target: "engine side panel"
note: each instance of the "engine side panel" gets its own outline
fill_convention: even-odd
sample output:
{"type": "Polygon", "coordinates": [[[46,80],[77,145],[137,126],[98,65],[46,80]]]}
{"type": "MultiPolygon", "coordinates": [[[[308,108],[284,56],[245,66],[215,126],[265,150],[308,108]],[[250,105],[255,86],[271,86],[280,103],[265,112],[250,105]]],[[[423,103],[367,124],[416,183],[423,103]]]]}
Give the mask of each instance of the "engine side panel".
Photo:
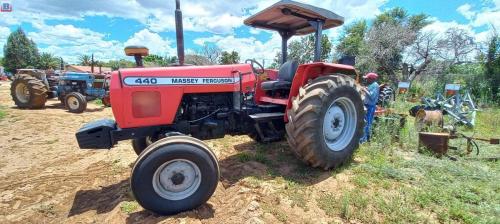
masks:
{"type": "Polygon", "coordinates": [[[255,77],[249,64],[237,64],[235,65],[199,66],[167,67],[168,68],[143,68],[123,69],[112,74],[110,90],[110,94],[113,113],[119,127],[124,128],[152,126],[173,124],[184,94],[238,92],[241,88],[243,92],[254,92],[255,77]],[[160,111],[159,116],[141,118],[134,116],[132,109],[133,107],[133,95],[138,92],[155,92],[159,94],[160,98],[160,111]]]}

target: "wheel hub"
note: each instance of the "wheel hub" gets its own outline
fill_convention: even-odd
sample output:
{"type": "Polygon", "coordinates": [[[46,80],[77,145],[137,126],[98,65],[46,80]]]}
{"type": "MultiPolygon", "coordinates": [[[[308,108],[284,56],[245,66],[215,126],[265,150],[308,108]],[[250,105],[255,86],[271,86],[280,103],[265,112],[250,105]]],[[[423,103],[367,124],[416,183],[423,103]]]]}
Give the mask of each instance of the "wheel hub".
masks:
{"type": "Polygon", "coordinates": [[[188,160],[180,159],[176,159],[167,162],[160,166],[156,171],[153,178],[153,186],[156,192],[162,197],[169,200],[180,200],[188,197],[196,191],[200,185],[201,181],[201,172],[197,165],[192,162],[188,160]]]}
{"type": "Polygon", "coordinates": [[[15,89],[17,99],[23,103],[28,103],[30,99],[30,95],[28,87],[23,83],[18,83],[15,89]]]}
{"type": "Polygon", "coordinates": [[[171,178],[172,183],[175,185],[179,185],[183,183],[185,179],[184,175],[180,173],[175,173],[171,178]]]}
{"type": "Polygon", "coordinates": [[[354,104],[350,99],[345,97],[342,97],[335,100],[329,107],[325,114],[323,122],[323,130],[324,140],[329,149],[333,151],[342,151],[351,141],[354,136],[356,128],[357,121],[356,112],[354,104]]]}
{"type": "Polygon", "coordinates": [[[69,108],[74,110],[78,109],[79,105],[78,99],[75,99],[77,98],[73,96],[69,96],[67,100],[67,104],[69,108]]]}

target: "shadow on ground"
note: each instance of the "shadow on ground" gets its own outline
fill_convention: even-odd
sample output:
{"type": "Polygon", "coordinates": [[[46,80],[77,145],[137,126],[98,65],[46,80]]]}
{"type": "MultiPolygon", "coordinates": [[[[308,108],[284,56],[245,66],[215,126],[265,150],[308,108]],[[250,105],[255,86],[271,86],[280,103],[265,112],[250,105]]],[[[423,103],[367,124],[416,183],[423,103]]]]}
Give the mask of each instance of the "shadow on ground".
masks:
{"type": "Polygon", "coordinates": [[[187,218],[187,217],[200,220],[205,219],[213,218],[215,211],[211,204],[206,203],[195,209],[185,212],[183,212],[173,216],[162,216],[149,211],[145,210],[140,211],[129,214],[126,220],[126,224],[141,223],[157,223],[162,221],[168,218],[187,218]]]}
{"type": "Polygon", "coordinates": [[[100,189],[82,190],[77,192],[73,201],[73,204],[69,212],[68,217],[84,213],[88,211],[95,210],[97,214],[101,214],[109,212],[114,209],[117,205],[123,201],[128,201],[133,200],[129,190],[129,179],[127,179],[111,185],[104,187],[100,189]]]}
{"type": "MultiPolygon", "coordinates": [[[[266,144],[261,144],[253,141],[249,141],[241,144],[235,145],[236,154],[229,156],[219,161],[221,176],[221,182],[227,188],[231,187],[241,180],[247,177],[254,177],[260,180],[269,180],[278,178],[304,185],[311,185],[322,181],[332,176],[332,171],[325,171],[321,169],[311,167],[298,160],[290,150],[287,142],[281,142],[266,144]]],[[[77,215],[94,210],[97,214],[101,214],[110,212],[123,201],[135,201],[129,187],[129,178],[128,178],[117,183],[97,189],[85,190],[78,191],[75,196],[72,207],[69,212],[68,217],[77,215]]],[[[144,210],[139,211],[128,214],[126,223],[140,223],[146,221],[156,223],[168,218],[179,218],[188,217],[198,219],[206,219],[214,217],[214,210],[211,204],[206,203],[198,208],[172,216],[163,216],[144,210]]],[[[351,164],[347,164],[334,171],[337,173],[349,168],[351,164]]]]}
{"type": "MultiPolygon", "coordinates": [[[[219,161],[221,172],[221,180],[225,187],[230,187],[240,180],[251,176],[261,180],[267,180],[282,177],[283,179],[305,185],[311,185],[322,181],[332,176],[332,171],[327,171],[317,168],[313,168],[296,158],[286,142],[279,142],[267,144],[263,144],[252,141],[233,146],[238,153],[225,158],[219,161]]],[[[352,162],[336,169],[336,172],[340,172],[350,166],[352,162]]]]}

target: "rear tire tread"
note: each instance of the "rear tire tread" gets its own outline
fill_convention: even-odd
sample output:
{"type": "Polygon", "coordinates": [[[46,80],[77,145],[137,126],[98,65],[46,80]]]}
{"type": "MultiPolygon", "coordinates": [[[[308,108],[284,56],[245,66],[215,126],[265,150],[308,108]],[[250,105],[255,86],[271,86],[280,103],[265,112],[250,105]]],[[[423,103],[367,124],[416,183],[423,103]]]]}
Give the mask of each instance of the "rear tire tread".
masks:
{"type": "MultiPolygon", "coordinates": [[[[330,160],[324,156],[319,151],[322,143],[318,143],[315,138],[318,120],[322,121],[321,116],[321,111],[329,99],[329,97],[337,88],[344,87],[349,87],[355,89],[357,93],[361,93],[361,88],[356,84],[352,78],[341,74],[327,75],[319,77],[299,89],[299,94],[292,99],[292,106],[287,112],[289,122],[286,124],[287,140],[293,152],[304,162],[314,167],[321,167],[325,170],[338,167],[343,164],[349,159],[352,154],[346,159],[341,161],[337,160],[330,160]]],[[[354,134],[354,138],[362,136],[363,128],[359,128],[364,126],[364,112],[356,111],[363,114],[360,122],[358,118],[358,130],[354,134]]],[[[358,147],[359,143],[356,141],[354,148],[358,147]]],[[[361,102],[361,111],[362,109],[362,100],[361,102]]]]}
{"type": "Polygon", "coordinates": [[[12,82],[11,87],[11,94],[12,98],[16,105],[20,108],[35,109],[39,109],[44,107],[47,100],[48,94],[48,90],[44,83],[40,80],[36,78],[26,74],[16,74],[12,82]],[[25,103],[22,102],[17,99],[15,88],[18,82],[23,82],[29,90],[30,94],[30,98],[29,102],[25,103]]]}

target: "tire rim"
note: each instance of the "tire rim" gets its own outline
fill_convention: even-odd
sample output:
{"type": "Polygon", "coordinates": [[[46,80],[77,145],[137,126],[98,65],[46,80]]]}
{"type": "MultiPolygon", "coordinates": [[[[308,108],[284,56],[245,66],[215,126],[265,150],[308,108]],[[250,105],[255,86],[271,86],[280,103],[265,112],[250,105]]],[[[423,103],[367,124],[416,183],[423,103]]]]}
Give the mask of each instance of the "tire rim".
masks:
{"type": "Polygon", "coordinates": [[[349,98],[344,97],[340,97],[333,102],[329,107],[325,115],[323,122],[323,132],[324,140],[329,149],[333,151],[340,151],[344,150],[351,141],[354,136],[357,124],[357,116],[354,104],[349,98]]]}
{"type": "Polygon", "coordinates": [[[78,109],[80,104],[77,98],[73,96],[70,96],[67,98],[67,102],[66,102],[68,106],[71,110],[76,110],[78,109]]]}
{"type": "Polygon", "coordinates": [[[155,171],[152,182],[153,182],[153,187],[156,193],[162,197],[168,200],[181,200],[186,198],[194,194],[199,187],[201,183],[201,174],[200,170],[197,165],[192,162],[188,160],[182,159],[175,159],[167,162],[163,164],[155,171]]]}
{"type": "Polygon", "coordinates": [[[18,83],[15,89],[16,94],[16,98],[23,103],[28,103],[30,99],[30,95],[28,87],[23,83],[18,83]]]}
{"type": "Polygon", "coordinates": [[[154,142],[151,136],[147,136],[145,139],[146,145],[148,146],[152,144],[153,142],[154,144],[154,142]]]}

